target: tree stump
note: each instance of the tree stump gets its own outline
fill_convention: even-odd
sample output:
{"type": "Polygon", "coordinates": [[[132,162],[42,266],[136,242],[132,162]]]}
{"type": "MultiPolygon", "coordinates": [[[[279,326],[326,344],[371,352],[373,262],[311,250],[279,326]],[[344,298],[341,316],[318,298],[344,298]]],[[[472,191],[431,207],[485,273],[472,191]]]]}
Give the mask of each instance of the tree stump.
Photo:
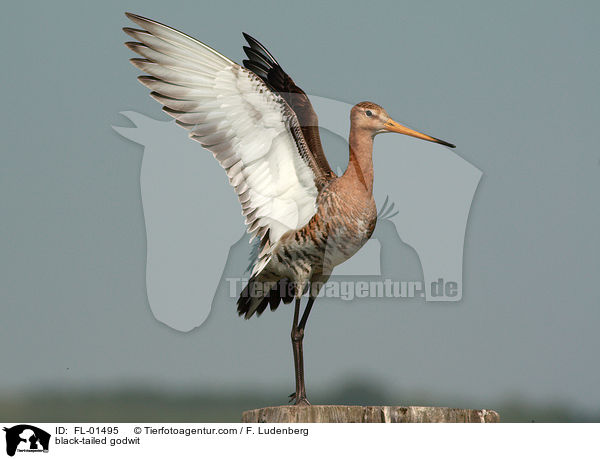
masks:
{"type": "Polygon", "coordinates": [[[242,422],[249,423],[496,423],[500,421],[498,413],[491,410],[462,409],[441,407],[399,406],[366,406],[322,405],[300,406],[288,405],[284,406],[266,407],[243,412],[242,422]]]}

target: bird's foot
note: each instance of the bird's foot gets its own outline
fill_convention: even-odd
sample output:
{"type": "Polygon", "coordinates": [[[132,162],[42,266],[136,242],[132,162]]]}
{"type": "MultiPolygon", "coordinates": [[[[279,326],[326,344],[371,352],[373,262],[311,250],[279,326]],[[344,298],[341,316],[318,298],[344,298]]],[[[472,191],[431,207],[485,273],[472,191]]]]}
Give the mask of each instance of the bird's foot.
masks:
{"type": "Polygon", "coordinates": [[[311,404],[306,397],[307,396],[301,396],[297,393],[293,393],[289,395],[290,399],[288,403],[297,406],[310,406],[311,404]]]}
{"type": "Polygon", "coordinates": [[[298,399],[297,398],[295,405],[298,406],[310,406],[311,404],[307,399],[306,397],[302,397],[298,399]]]}

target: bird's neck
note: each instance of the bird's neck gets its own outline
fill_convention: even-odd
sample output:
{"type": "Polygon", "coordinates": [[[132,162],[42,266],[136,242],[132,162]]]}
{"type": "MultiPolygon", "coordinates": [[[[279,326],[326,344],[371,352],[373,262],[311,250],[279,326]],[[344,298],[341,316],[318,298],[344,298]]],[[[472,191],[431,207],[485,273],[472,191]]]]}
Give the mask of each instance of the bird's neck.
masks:
{"type": "Polygon", "coordinates": [[[373,145],[373,137],[369,131],[360,129],[351,129],[349,139],[349,161],[348,166],[343,176],[344,179],[352,183],[352,186],[360,189],[364,189],[367,194],[371,196],[373,189],[373,163],[372,159],[373,145]]]}

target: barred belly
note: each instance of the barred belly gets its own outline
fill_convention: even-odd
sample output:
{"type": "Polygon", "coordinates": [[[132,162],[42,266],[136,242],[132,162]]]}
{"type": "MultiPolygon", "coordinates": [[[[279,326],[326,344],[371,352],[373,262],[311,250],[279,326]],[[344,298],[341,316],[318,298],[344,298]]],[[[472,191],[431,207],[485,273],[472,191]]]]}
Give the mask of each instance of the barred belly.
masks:
{"type": "Polygon", "coordinates": [[[317,213],[303,228],[285,234],[281,239],[274,250],[271,260],[266,269],[277,277],[286,277],[291,280],[302,283],[311,280],[314,276],[328,277],[335,266],[339,265],[354,255],[367,241],[371,236],[374,230],[376,222],[376,210],[374,201],[370,200],[359,205],[352,205],[345,202],[334,202],[325,194],[317,213]],[[345,212],[339,212],[339,207],[344,207],[345,212]]]}

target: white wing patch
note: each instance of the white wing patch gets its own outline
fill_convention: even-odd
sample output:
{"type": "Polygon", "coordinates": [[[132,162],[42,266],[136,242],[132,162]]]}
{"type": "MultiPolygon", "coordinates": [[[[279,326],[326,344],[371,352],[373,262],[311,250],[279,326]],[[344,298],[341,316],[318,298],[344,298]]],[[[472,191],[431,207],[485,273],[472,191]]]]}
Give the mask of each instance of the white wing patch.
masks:
{"type": "Polygon", "coordinates": [[[137,16],[128,14],[129,18],[146,30],[123,29],[140,43],[127,43],[128,47],[145,58],[131,60],[134,65],[150,75],[138,79],[154,92],[150,94],[163,105],[163,109],[176,119],[178,123],[190,131],[189,136],[211,151],[225,170],[238,195],[250,234],[260,237],[262,248],[252,274],[260,272],[269,261],[273,247],[285,232],[303,227],[316,212],[317,191],[313,161],[303,138],[295,115],[282,98],[270,91],[260,78],[198,41],[162,24],[137,16]]]}

